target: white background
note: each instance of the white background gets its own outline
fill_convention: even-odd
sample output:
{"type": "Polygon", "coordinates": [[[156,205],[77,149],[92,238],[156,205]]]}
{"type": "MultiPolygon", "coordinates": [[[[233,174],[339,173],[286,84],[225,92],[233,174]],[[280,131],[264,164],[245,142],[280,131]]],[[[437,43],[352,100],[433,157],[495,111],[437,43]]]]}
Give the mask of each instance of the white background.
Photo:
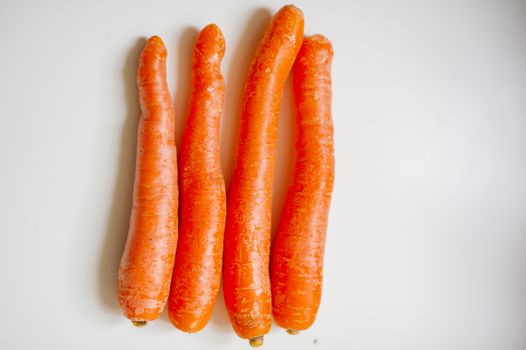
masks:
{"type": "MultiPolygon", "coordinates": [[[[526,2],[521,0],[343,1],[296,1],[306,15],[306,34],[323,33],[334,42],[334,113],[337,171],[326,251],[324,293],[317,321],[311,329],[293,338],[275,326],[264,342],[267,349],[443,350],[524,350],[526,341],[526,2]]],[[[241,90],[251,56],[269,16],[284,4],[277,1],[0,1],[0,311],[0,349],[248,349],[247,343],[233,335],[221,295],[209,326],[199,334],[186,335],[172,327],[165,316],[143,329],[135,329],[120,313],[116,298],[116,273],[127,230],[132,190],[137,125],[139,114],[135,82],[137,59],[145,37],[159,33],[169,49],[168,70],[177,119],[179,141],[187,101],[190,57],[196,30],[213,21],[224,30],[228,48],[223,65],[227,88],[222,134],[222,162],[228,180],[232,169],[241,90]]],[[[280,122],[274,214],[279,213],[290,172],[293,151],[290,83],[285,94],[280,122]]]]}

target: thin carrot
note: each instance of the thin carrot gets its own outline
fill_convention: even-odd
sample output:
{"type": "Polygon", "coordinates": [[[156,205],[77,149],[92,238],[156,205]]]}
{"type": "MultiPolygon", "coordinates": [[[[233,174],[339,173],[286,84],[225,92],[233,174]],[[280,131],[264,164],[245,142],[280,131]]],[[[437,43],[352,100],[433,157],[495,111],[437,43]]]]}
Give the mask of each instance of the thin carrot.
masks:
{"type": "Polygon", "coordinates": [[[304,19],[301,10],[291,5],[286,5],[276,13],[260,42],[251,65],[245,87],[241,113],[240,136],[232,182],[228,200],[223,269],[225,302],[234,329],[240,338],[250,339],[250,345],[257,346],[263,344],[263,335],[269,332],[271,325],[271,305],[269,265],[272,193],[279,108],[284,84],[302,43],[304,19]]]}
{"type": "Polygon", "coordinates": [[[189,110],[183,135],[179,164],[179,177],[181,196],[181,213],[180,230],[169,302],[169,316],[171,321],[177,328],[186,332],[196,332],[204,328],[210,318],[220,287],[226,207],[225,185],[221,168],[219,148],[220,138],[220,121],[224,97],[224,82],[221,72],[221,63],[225,50],[225,41],[219,28],[214,24],[210,24],[201,31],[197,39],[193,53],[192,82],[189,110]]]}
{"type": "Polygon", "coordinates": [[[169,91],[166,80],[166,61],[167,51],[161,39],[157,36],[153,36],[148,41],[140,57],[137,79],[142,114],[139,125],[133,205],[128,236],[121,262],[118,277],[118,291],[119,301],[125,315],[137,326],[145,325],[148,321],[156,319],[162,311],[168,297],[177,240],[177,221],[178,199],[176,150],[174,131],[174,115],[169,91]]]}
{"type": "Polygon", "coordinates": [[[331,111],[331,82],[330,69],[333,52],[331,43],[320,35],[305,38],[294,67],[294,90],[297,113],[296,158],[292,182],[288,190],[278,230],[272,250],[271,263],[271,279],[273,312],[274,318],[278,325],[287,329],[290,335],[309,328],[315,320],[321,297],[323,257],[329,209],[334,178],[333,129],[331,111]]]}

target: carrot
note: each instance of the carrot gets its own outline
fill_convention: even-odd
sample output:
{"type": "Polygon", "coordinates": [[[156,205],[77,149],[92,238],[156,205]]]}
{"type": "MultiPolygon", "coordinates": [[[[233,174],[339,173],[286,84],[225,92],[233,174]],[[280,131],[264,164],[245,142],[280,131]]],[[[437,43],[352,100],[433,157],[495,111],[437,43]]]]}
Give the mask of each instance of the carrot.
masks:
{"type": "Polygon", "coordinates": [[[134,325],[141,326],[158,317],[162,311],[168,297],[177,240],[177,221],[178,199],[176,150],[174,131],[174,115],[169,91],[166,80],[166,61],[167,51],[161,39],[157,36],[153,36],[148,41],[140,57],[137,79],[142,114],[139,126],[133,204],[128,235],[118,274],[118,291],[119,301],[125,315],[134,325]]]}
{"type": "Polygon", "coordinates": [[[302,43],[304,19],[301,10],[291,5],[286,5],[276,13],[259,44],[250,68],[244,91],[241,113],[240,133],[235,166],[228,201],[224,248],[224,265],[223,269],[225,302],[234,329],[241,338],[250,339],[250,345],[259,346],[263,341],[263,335],[269,332],[271,325],[271,303],[269,269],[272,191],[279,108],[284,84],[302,43]]]}
{"type": "Polygon", "coordinates": [[[221,168],[219,148],[220,138],[220,121],[224,97],[224,82],[220,68],[225,49],[225,41],[219,28],[214,24],[210,24],[201,31],[197,39],[193,54],[192,77],[192,87],[187,118],[180,152],[179,177],[181,196],[181,213],[180,230],[169,302],[169,316],[171,321],[177,328],[186,332],[196,332],[204,328],[210,318],[220,288],[223,246],[223,236],[225,224],[226,208],[225,184],[221,168]]]}
{"type": "Polygon", "coordinates": [[[272,250],[271,263],[271,277],[273,316],[278,325],[287,329],[291,335],[308,328],[313,324],[320,303],[322,280],[322,273],[325,239],[334,175],[333,130],[331,111],[331,82],[330,69],[333,52],[331,43],[320,35],[305,38],[294,67],[294,90],[297,113],[296,157],[292,182],[288,190],[278,230],[272,250]]]}

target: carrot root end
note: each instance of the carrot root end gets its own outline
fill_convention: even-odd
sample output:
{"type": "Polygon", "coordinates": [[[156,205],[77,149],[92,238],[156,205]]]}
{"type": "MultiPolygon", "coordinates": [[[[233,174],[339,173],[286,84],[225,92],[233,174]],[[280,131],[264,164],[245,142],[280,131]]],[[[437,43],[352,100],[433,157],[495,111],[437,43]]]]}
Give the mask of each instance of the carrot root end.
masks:
{"type": "Polygon", "coordinates": [[[262,336],[257,336],[259,337],[250,338],[249,340],[249,344],[253,347],[257,347],[262,346],[264,341],[264,337],[262,336]]]}
{"type": "Polygon", "coordinates": [[[132,320],[131,323],[136,327],[141,328],[146,326],[148,322],[146,321],[136,321],[132,320]]]}

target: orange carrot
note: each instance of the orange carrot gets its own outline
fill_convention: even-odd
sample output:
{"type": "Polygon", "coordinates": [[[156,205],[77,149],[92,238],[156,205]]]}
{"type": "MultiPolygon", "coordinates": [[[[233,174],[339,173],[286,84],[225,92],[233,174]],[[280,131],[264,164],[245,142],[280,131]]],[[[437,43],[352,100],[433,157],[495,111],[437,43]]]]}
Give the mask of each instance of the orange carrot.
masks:
{"type": "Polygon", "coordinates": [[[330,69],[333,52],[331,43],[320,35],[305,38],[294,67],[294,90],[297,113],[296,158],[292,182],[288,190],[278,230],[272,250],[271,263],[271,279],[273,312],[274,318],[278,325],[287,329],[290,335],[309,328],[315,320],[321,297],[322,271],[325,239],[334,175],[333,130],[331,111],[331,82],[330,69]]]}
{"type": "Polygon", "coordinates": [[[157,35],[149,39],[140,57],[137,80],[142,115],[139,123],[134,193],[129,232],[118,275],[118,289],[119,301],[126,317],[138,326],[146,325],[147,321],[156,319],[162,311],[168,297],[177,240],[177,221],[178,199],[176,150],[174,132],[174,115],[169,91],[166,80],[166,49],[162,41],[157,35]]]}
{"type": "Polygon", "coordinates": [[[252,346],[260,346],[263,341],[263,335],[269,332],[271,325],[271,303],[269,269],[272,193],[279,108],[284,84],[302,43],[304,19],[301,10],[291,5],[286,5],[276,13],[260,42],[251,65],[245,87],[241,113],[240,136],[227,210],[227,221],[225,233],[224,265],[223,269],[225,301],[234,330],[242,338],[249,339],[252,346]]]}
{"type": "Polygon", "coordinates": [[[187,118],[180,152],[179,177],[181,196],[181,213],[180,230],[169,302],[169,316],[171,321],[177,328],[186,332],[196,332],[204,328],[210,318],[220,287],[226,207],[225,185],[221,168],[219,148],[220,138],[220,121],[224,97],[224,82],[220,68],[225,49],[225,41],[219,28],[214,24],[210,24],[201,31],[197,39],[193,54],[192,77],[192,87],[187,118]]]}

